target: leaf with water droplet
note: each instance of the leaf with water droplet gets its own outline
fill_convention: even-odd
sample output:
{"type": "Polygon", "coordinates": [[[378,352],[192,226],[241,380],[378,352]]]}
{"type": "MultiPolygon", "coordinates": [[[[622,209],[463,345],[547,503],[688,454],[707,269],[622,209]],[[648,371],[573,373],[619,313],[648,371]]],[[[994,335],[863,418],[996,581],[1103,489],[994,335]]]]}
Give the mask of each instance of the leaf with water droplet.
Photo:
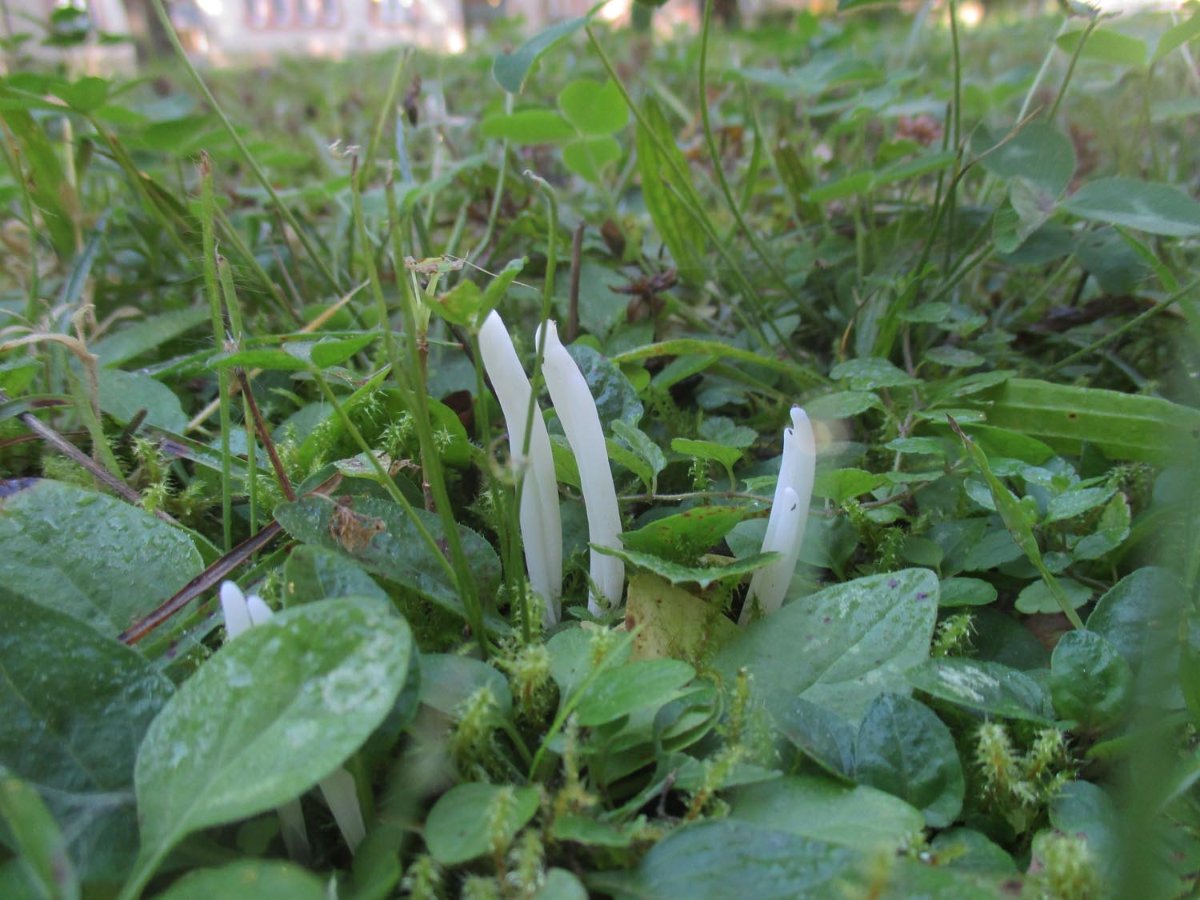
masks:
{"type": "Polygon", "coordinates": [[[340,767],[386,718],[406,680],[413,643],[407,623],[384,604],[374,598],[340,598],[289,609],[231,641],[190,678],[152,724],[138,754],[135,779],[143,844],[132,884],[144,884],[173,846],[189,833],[264,812],[295,798],[340,767]]]}
{"type": "Polygon", "coordinates": [[[25,489],[0,499],[0,584],[38,604],[73,615],[107,636],[116,636],[135,619],[155,608],[200,572],[203,562],[190,536],[121,500],[45,478],[25,489]]]}

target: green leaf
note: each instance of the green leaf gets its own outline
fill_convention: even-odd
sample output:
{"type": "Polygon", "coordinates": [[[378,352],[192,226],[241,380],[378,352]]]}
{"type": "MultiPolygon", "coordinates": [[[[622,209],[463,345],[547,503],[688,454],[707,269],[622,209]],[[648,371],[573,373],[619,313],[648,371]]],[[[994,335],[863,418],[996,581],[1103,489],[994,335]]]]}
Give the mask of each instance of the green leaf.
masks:
{"type": "Polygon", "coordinates": [[[921,813],[908,803],[870,786],[851,786],[815,776],[787,776],[737,789],[731,801],[730,816],[732,820],[856,850],[897,847],[925,826],[921,813]]]}
{"type": "Polygon", "coordinates": [[[527,41],[514,52],[498,54],[493,61],[492,74],[497,83],[510,94],[520,93],[532,69],[542,55],[584,27],[603,4],[597,4],[586,15],[558,23],[546,29],[527,41]]]}
{"type": "Polygon", "coordinates": [[[1063,718],[1073,720],[1086,728],[1102,728],[1114,725],[1120,720],[1131,699],[1132,674],[1129,665],[1101,635],[1087,630],[1076,630],[1063,635],[1055,647],[1052,657],[1049,687],[1056,712],[1063,718]]]}
{"type": "Polygon", "coordinates": [[[609,669],[587,684],[578,695],[575,713],[580,726],[593,727],[611,722],[645,707],[661,707],[678,695],[680,689],[694,677],[695,672],[691,665],[675,659],[652,659],[648,660],[635,660],[609,669]]]}
{"type": "Polygon", "coordinates": [[[1077,560],[1091,560],[1098,559],[1120,546],[1130,534],[1131,516],[1129,502],[1123,494],[1118,494],[1112,498],[1102,513],[1096,531],[1077,540],[1071,548],[1072,557],[1077,560]]]}
{"type": "Polygon", "coordinates": [[[182,433],[186,427],[188,418],[184,412],[179,399],[168,387],[149,375],[110,368],[101,368],[97,373],[100,406],[103,412],[111,416],[122,425],[130,423],[140,411],[145,411],[145,423],[173,433],[182,433]]]}
{"type": "MultiPolygon", "coordinates": [[[[1018,611],[1025,614],[1050,614],[1062,612],[1058,600],[1043,581],[1030,582],[1020,591],[1014,604],[1018,611]]],[[[1092,597],[1092,589],[1069,578],[1057,579],[1058,583],[1071,605],[1072,609],[1078,609],[1089,602],[1092,597]]]]}
{"type": "Polygon", "coordinates": [[[690,283],[699,284],[707,277],[710,266],[706,258],[708,242],[702,228],[689,212],[689,208],[703,208],[693,183],[686,175],[689,170],[686,160],[676,144],[675,137],[656,98],[651,94],[644,102],[643,113],[636,130],[636,157],[644,202],[658,232],[669,251],[681,276],[690,283]],[[682,179],[677,173],[685,173],[682,179]]]}
{"type": "Polygon", "coordinates": [[[333,551],[311,545],[300,545],[291,551],[284,566],[284,580],[288,606],[347,596],[363,596],[389,600],[388,596],[363,569],[350,559],[333,551]]]}
{"type": "Polygon", "coordinates": [[[18,864],[26,879],[28,891],[32,896],[68,900],[76,900],[80,895],[79,884],[61,831],[36,790],[0,765],[0,819],[7,827],[8,846],[16,852],[18,864]]]}
{"type": "Polygon", "coordinates": [[[965,792],[964,774],[952,734],[945,724],[926,706],[906,696],[886,693],[877,697],[868,709],[860,725],[855,746],[855,779],[906,801],[921,810],[926,824],[935,828],[944,828],[956,819],[961,811],[965,792]]]}
{"type": "Polygon", "coordinates": [[[143,844],[134,881],[143,884],[170,849],[191,832],[255,815],[292,800],[340,767],[365,741],[390,712],[404,684],[412,650],[410,628],[388,606],[369,598],[342,598],[286,610],[229,642],[183,685],[151,725],[138,754],[135,779],[143,844]]]}
{"type": "Polygon", "coordinates": [[[988,172],[1006,179],[1023,179],[1038,191],[1048,196],[1051,202],[1062,194],[1069,185],[1076,169],[1075,153],[1071,140],[1052,123],[1045,121],[1034,121],[1027,124],[1010,140],[1002,144],[1003,134],[990,132],[985,128],[978,129],[972,138],[972,151],[981,158],[981,164],[988,172]]]}
{"type": "Polygon", "coordinates": [[[189,536],[122,500],[42,478],[25,488],[0,499],[0,584],[38,604],[73,615],[107,636],[114,636],[184,586],[202,567],[201,558],[189,536]]]}
{"type": "Polygon", "coordinates": [[[209,311],[199,307],[169,311],[138,320],[108,334],[88,346],[97,357],[102,366],[115,366],[156,349],[209,320],[209,311]]]}
{"type": "Polygon", "coordinates": [[[1158,62],[1176,49],[1200,37],[1200,11],[1194,11],[1190,17],[1181,22],[1176,23],[1164,33],[1158,42],[1151,60],[1152,65],[1158,62]]]}
{"type": "Polygon", "coordinates": [[[1190,237],[1200,233],[1200,204],[1174,185],[1116,177],[1111,177],[1088,182],[1063,203],[1063,208],[1081,218],[1124,226],[1153,234],[1178,237],[1190,237]]]}
{"type": "Polygon", "coordinates": [[[563,162],[569,170],[593,184],[602,184],[604,171],[620,160],[622,153],[620,144],[610,135],[582,137],[566,144],[563,148],[563,162]]]}
{"type": "Polygon", "coordinates": [[[825,470],[818,472],[814,487],[814,495],[830,499],[836,504],[841,504],[848,500],[865,494],[886,483],[886,476],[855,468],[825,470]]]}
{"type": "Polygon", "coordinates": [[[1027,379],[1011,379],[986,395],[988,422],[993,425],[1038,437],[1066,452],[1078,453],[1084,443],[1094,444],[1111,458],[1158,462],[1168,460],[1178,448],[1196,447],[1196,434],[1200,432],[1200,411],[1159,398],[1027,379]]]}
{"type": "MultiPolygon", "coordinates": [[[[29,167],[30,193],[46,231],[61,260],[69,260],[75,255],[75,232],[70,210],[79,203],[75,190],[67,180],[55,148],[37,120],[25,109],[0,106],[0,117],[12,132],[25,164],[29,167]]],[[[0,87],[0,98],[7,93],[0,87]]]]}
{"type": "Polygon", "coordinates": [[[653,555],[676,562],[689,563],[711,550],[741,521],[754,512],[748,507],[700,506],[676,514],[657,519],[637,530],[624,532],[620,538],[625,548],[653,555]]]}
{"type": "Polygon", "coordinates": [[[511,692],[506,679],[495,667],[476,659],[448,654],[420,654],[420,702],[446,715],[454,717],[460,714],[463,703],[473,694],[483,688],[491,690],[497,711],[501,716],[507,716],[512,706],[511,692]]]}
{"type": "Polygon", "coordinates": [[[909,569],[889,574],[866,577],[828,587],[751,624],[717,653],[712,666],[732,682],[740,668],[747,667],[761,688],[803,698],[834,711],[855,724],[880,692],[905,690],[904,671],[926,659],[937,613],[938,581],[930,570],[909,569]]]}
{"type": "Polygon", "coordinates": [[[614,420],[619,419],[631,425],[636,425],[643,415],[643,406],[632,384],[616,365],[592,347],[576,342],[568,347],[569,353],[585,378],[596,404],[601,423],[607,426],[614,420]]]}
{"type": "Polygon", "coordinates": [[[951,426],[961,438],[969,456],[986,481],[996,508],[1013,540],[1038,571],[1048,591],[1052,594],[1060,609],[1076,628],[1082,627],[1082,623],[1074,610],[1071,599],[1045,564],[1027,512],[1014,495],[994,475],[982,450],[962,431],[951,417],[951,426]]]}
{"type": "Polygon", "coordinates": [[[961,658],[945,658],[931,660],[905,673],[909,683],[916,689],[963,707],[991,715],[1046,724],[1054,721],[1050,699],[1041,685],[1027,674],[999,663],[961,658]]]}
{"type": "Polygon", "coordinates": [[[696,583],[703,589],[722,579],[742,576],[771,564],[778,559],[780,554],[772,552],[755,554],[715,565],[700,565],[692,566],[679,564],[655,555],[634,550],[591,545],[594,550],[605,555],[615,556],[630,565],[656,574],[674,584],[696,583]]]}
{"type": "Polygon", "coordinates": [[[920,380],[911,376],[888,361],[876,358],[861,358],[847,361],[834,366],[830,373],[830,379],[848,382],[849,388],[855,391],[867,391],[882,388],[910,386],[919,384],[920,380]]]}
{"type": "Polygon", "coordinates": [[[668,465],[664,452],[644,432],[622,420],[617,419],[610,422],[613,434],[627,445],[644,463],[650,478],[642,478],[649,491],[655,482],[657,477],[668,465]]]}
{"type": "Polygon", "coordinates": [[[276,860],[243,859],[221,867],[193,870],[177,881],[165,892],[157,896],[156,900],[213,900],[217,898],[252,897],[256,900],[327,900],[329,895],[324,882],[315,875],[296,865],[276,860]]]}
{"type": "Polygon", "coordinates": [[[1087,628],[1107,639],[1128,663],[1136,675],[1147,660],[1152,659],[1165,671],[1174,671],[1172,660],[1179,652],[1177,627],[1184,600],[1182,586],[1171,572],[1163,568],[1148,566],[1136,570],[1123,578],[1099,599],[1087,621],[1087,628]]]}
{"type": "Polygon", "coordinates": [[[0,587],[0,711],[0,764],[38,789],[69,839],[71,857],[84,877],[120,882],[133,860],[136,843],[136,820],[132,800],[134,761],[143,734],[173,692],[172,684],[138,653],[66,614],[39,606],[0,587]]]}
{"type": "MultiPolygon", "coordinates": [[[[324,497],[310,496],[275,508],[276,520],[294,537],[301,541],[341,552],[355,560],[370,573],[393,581],[456,613],[465,614],[460,595],[407,513],[397,504],[377,498],[360,498],[350,507],[343,507],[324,497]]],[[[460,539],[471,568],[469,576],[475,578],[483,596],[493,595],[500,578],[499,562],[490,544],[481,536],[464,526],[459,526],[460,539]]],[[[415,508],[413,512],[436,542],[443,536],[440,516],[415,508]]],[[[491,614],[488,625],[505,630],[507,626],[497,617],[491,614]]]]}
{"type": "Polygon", "coordinates": [[[879,408],[883,405],[874,393],[863,391],[846,391],[825,394],[806,403],[805,409],[810,418],[820,420],[831,420],[853,417],[873,408],[879,408]]]}
{"type": "Polygon", "coordinates": [[[644,897],[685,897],[689,900],[722,900],[743,895],[750,884],[756,897],[770,898],[831,896],[836,892],[835,883],[859,856],[855,851],[781,831],[729,820],[692,825],[673,832],[649,850],[627,884],[629,895],[644,897]]]}
{"type": "Polygon", "coordinates": [[[732,467],[743,455],[742,450],[707,441],[683,438],[674,438],[671,442],[671,450],[698,459],[715,462],[727,468],[732,467]]]}
{"type": "Polygon", "coordinates": [[[987,605],[995,601],[998,595],[997,589],[989,582],[979,579],[964,577],[950,577],[941,582],[939,603],[942,608],[987,605]]]}
{"type": "Polygon", "coordinates": [[[457,785],[441,796],[430,811],[425,823],[424,835],[429,854],[442,865],[457,865],[488,853],[502,852],[516,835],[536,814],[539,804],[538,790],[534,787],[520,787],[480,783],[466,783],[457,785]]]}
{"type": "Polygon", "coordinates": [[[1055,40],[1056,45],[1066,53],[1073,54],[1083,40],[1088,41],[1079,54],[1081,58],[1107,62],[1122,66],[1142,67],[1147,59],[1147,46],[1139,39],[1110,29],[1096,28],[1088,34],[1085,29],[1078,29],[1059,35],[1055,40]]]}
{"type": "Polygon", "coordinates": [[[87,76],[71,82],[61,84],[55,91],[74,111],[85,114],[92,112],[105,104],[109,95],[110,82],[106,79],[94,76],[87,76]]]}
{"type": "Polygon", "coordinates": [[[576,131],[568,121],[552,110],[536,108],[520,110],[510,114],[498,113],[484,117],[480,125],[481,137],[491,139],[505,139],[521,145],[531,145],[561,142],[576,137],[576,131]]]}
{"type": "Polygon", "coordinates": [[[610,135],[624,128],[628,121],[629,113],[618,85],[612,80],[601,82],[581,77],[568,83],[558,95],[557,102],[563,117],[583,135],[610,135]]]}

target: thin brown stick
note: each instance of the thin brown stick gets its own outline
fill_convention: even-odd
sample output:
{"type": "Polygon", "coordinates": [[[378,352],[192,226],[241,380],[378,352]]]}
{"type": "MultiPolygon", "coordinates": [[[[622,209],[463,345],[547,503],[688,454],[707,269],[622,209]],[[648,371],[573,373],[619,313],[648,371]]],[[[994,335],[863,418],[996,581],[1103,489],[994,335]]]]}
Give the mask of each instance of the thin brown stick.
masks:
{"type": "Polygon", "coordinates": [[[278,522],[272,522],[250,538],[242,542],[203,571],[163,604],[142,619],[136,622],[119,636],[119,640],[130,645],[137,643],[190,602],[194,598],[214,587],[242,563],[273,540],[282,530],[278,522]]]}
{"type": "MultiPolygon", "coordinates": [[[[283,530],[277,522],[272,522],[214,562],[160,606],[125,630],[119,637],[122,642],[131,645],[140,641],[178,612],[196,597],[215,587],[234,570],[273,540],[283,530]]],[[[336,473],[312,491],[309,495],[326,495],[336,490],[343,477],[336,473]]]]}
{"type": "Polygon", "coordinates": [[[294,489],[279,457],[275,444],[263,419],[245,372],[241,367],[236,367],[235,372],[243,394],[251,413],[259,440],[266,450],[280,487],[289,503],[295,501],[296,497],[294,489]]]}
{"type": "MultiPolygon", "coordinates": [[[[44,423],[31,413],[26,412],[19,415],[18,419],[37,436],[86,470],[123,499],[135,506],[142,507],[142,499],[138,492],[110,472],[82,451],[51,427],[44,423]]],[[[165,511],[155,510],[153,514],[162,521],[175,526],[180,524],[165,511]]],[[[0,389],[0,402],[8,402],[8,395],[0,389]]]]}

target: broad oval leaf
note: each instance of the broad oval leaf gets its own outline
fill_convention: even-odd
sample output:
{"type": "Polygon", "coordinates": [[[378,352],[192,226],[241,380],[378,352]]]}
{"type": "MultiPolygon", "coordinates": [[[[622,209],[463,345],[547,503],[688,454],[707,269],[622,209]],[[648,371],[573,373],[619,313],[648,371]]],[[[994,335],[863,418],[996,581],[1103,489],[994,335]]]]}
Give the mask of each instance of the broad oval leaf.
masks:
{"type": "Polygon", "coordinates": [[[256,900],[329,900],[326,886],[318,877],[296,865],[274,860],[244,859],[221,867],[194,870],[177,881],[165,892],[159,895],[155,900],[213,900],[217,898],[252,897],[256,900]]]}
{"type": "Polygon", "coordinates": [[[609,135],[622,129],[628,121],[629,113],[619,87],[614,81],[609,80],[602,83],[593,79],[581,78],[568,83],[559,94],[557,100],[559,109],[565,118],[581,133],[587,135],[609,135]]]}
{"type": "Polygon", "coordinates": [[[713,665],[730,683],[743,665],[754,675],[759,688],[799,696],[830,709],[856,723],[878,693],[906,690],[905,671],[927,659],[938,606],[938,580],[931,570],[909,569],[893,573],[866,577],[824,589],[752,624],[717,653],[713,665]]]}
{"type": "Polygon", "coordinates": [[[695,671],[688,663],[672,659],[654,659],[650,660],[633,660],[623,665],[612,667],[589,682],[578,697],[575,713],[580,726],[590,727],[614,721],[644,707],[661,706],[673,699],[682,687],[694,677],[695,671]]]}
{"type": "Polygon", "coordinates": [[[723,900],[746,895],[748,885],[753,885],[753,896],[764,898],[805,897],[833,895],[834,882],[857,860],[858,852],[779,830],[728,820],[700,824],[677,830],[650,850],[631,878],[630,895],[644,897],[678,897],[693,900],[723,900]]]}
{"type": "Polygon", "coordinates": [[[1114,177],[1090,181],[1064,202],[1063,208],[1081,218],[1124,226],[1153,234],[1180,237],[1189,237],[1200,233],[1200,204],[1175,186],[1126,178],[1114,177]]]}
{"type": "Polygon", "coordinates": [[[39,604],[73,615],[107,636],[117,636],[127,625],[171,596],[202,569],[202,560],[190,537],[144,511],[112,497],[43,478],[0,499],[0,584],[39,604]]]}
{"type": "Polygon", "coordinates": [[[68,837],[70,855],[83,876],[119,882],[133,861],[137,830],[132,792],[135,756],[145,731],[173,692],[172,684],[138,653],[64,613],[45,608],[0,588],[0,719],[0,765],[44,792],[45,801],[68,837]]]}
{"type": "MultiPolygon", "coordinates": [[[[393,581],[456,613],[465,614],[460,595],[407,513],[397,504],[377,498],[356,498],[353,507],[340,505],[320,496],[310,496],[276,507],[276,519],[290,534],[301,541],[341,552],[351,557],[370,573],[393,581]]],[[[459,526],[460,538],[474,577],[483,596],[490,596],[499,582],[500,566],[494,550],[484,538],[466,527],[459,526]]],[[[436,541],[443,537],[441,517],[421,509],[413,509],[414,513],[436,541]]],[[[507,630],[507,625],[495,615],[488,614],[488,626],[500,630],[507,630]]]]}
{"type": "Polygon", "coordinates": [[[454,787],[441,797],[430,811],[425,824],[425,839],[430,855],[445,866],[462,863],[494,850],[493,840],[498,840],[501,852],[512,839],[536,814],[540,802],[537,788],[479,783],[464,783],[454,787]]]}
{"type": "Polygon", "coordinates": [[[949,826],[961,812],[965,791],[965,781],[961,763],[950,729],[929,708],[909,697],[888,693],[875,698],[859,727],[855,752],[855,776],[857,780],[905,800],[921,810],[928,825],[937,828],[949,826]]]}
{"type": "Polygon", "coordinates": [[[912,686],[933,696],[967,708],[997,716],[1049,724],[1054,720],[1049,697],[1041,684],[1025,673],[998,663],[960,658],[944,658],[931,661],[908,672],[907,677],[912,686]]]}
{"type": "Polygon", "coordinates": [[[408,672],[413,640],[406,622],[374,598],[340,598],[289,609],[229,642],[188,680],[152,724],[138,754],[135,779],[143,843],[138,875],[147,878],[167,851],[190,832],[264,812],[293,799],[333,772],[366,741],[392,709],[408,672]]]}
{"type": "Polygon", "coordinates": [[[594,13],[599,9],[601,4],[597,4],[587,15],[558,23],[534,36],[512,53],[501,53],[495,57],[492,72],[494,78],[505,91],[512,94],[520,93],[531,70],[542,55],[586,25],[594,13]]]}
{"type": "Polygon", "coordinates": [[[910,804],[874,787],[842,784],[829,779],[804,775],[784,777],[739,788],[732,798],[730,818],[839,846],[867,850],[879,846],[895,848],[924,827],[924,823],[920,812],[910,804]]]}
{"type": "Polygon", "coordinates": [[[1106,727],[1119,721],[1131,698],[1132,673],[1128,664],[1105,638],[1094,632],[1086,630],[1074,630],[1062,636],[1053,652],[1049,685],[1055,709],[1062,718],[1074,720],[1086,727],[1106,727]]]}

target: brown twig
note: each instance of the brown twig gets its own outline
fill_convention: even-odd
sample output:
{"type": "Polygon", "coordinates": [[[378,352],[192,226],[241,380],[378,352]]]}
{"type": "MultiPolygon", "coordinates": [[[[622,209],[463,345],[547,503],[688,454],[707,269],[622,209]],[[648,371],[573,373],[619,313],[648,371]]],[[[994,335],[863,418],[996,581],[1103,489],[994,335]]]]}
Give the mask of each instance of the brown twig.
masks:
{"type": "MultiPolygon", "coordinates": [[[[214,562],[155,610],[133,624],[119,636],[119,640],[130,645],[137,643],[170,618],[198,596],[215,587],[235,569],[272,541],[283,530],[277,522],[272,522],[214,562]]],[[[343,477],[336,473],[312,491],[310,495],[317,494],[326,495],[335,491],[343,477]]]]}
{"type": "Polygon", "coordinates": [[[272,522],[250,538],[235,547],[203,571],[163,604],[146,616],[136,622],[119,636],[119,640],[130,645],[139,641],[185,606],[194,598],[214,587],[243,562],[275,538],[282,529],[278,522],[272,522]]]}
{"type": "MultiPolygon", "coordinates": [[[[82,451],[51,427],[44,423],[31,413],[26,412],[18,415],[18,419],[35,434],[62,454],[85,469],[99,481],[108,487],[123,499],[135,506],[142,507],[142,499],[138,492],[110,472],[82,451]]],[[[153,514],[162,521],[175,526],[180,524],[165,511],[155,510],[153,514]]],[[[0,389],[0,402],[8,402],[9,396],[0,389]]]]}
{"type": "Polygon", "coordinates": [[[289,502],[293,502],[297,499],[294,489],[279,457],[275,444],[263,419],[245,372],[241,367],[236,367],[235,372],[245,400],[249,408],[259,440],[266,450],[282,491],[289,502]]]}

